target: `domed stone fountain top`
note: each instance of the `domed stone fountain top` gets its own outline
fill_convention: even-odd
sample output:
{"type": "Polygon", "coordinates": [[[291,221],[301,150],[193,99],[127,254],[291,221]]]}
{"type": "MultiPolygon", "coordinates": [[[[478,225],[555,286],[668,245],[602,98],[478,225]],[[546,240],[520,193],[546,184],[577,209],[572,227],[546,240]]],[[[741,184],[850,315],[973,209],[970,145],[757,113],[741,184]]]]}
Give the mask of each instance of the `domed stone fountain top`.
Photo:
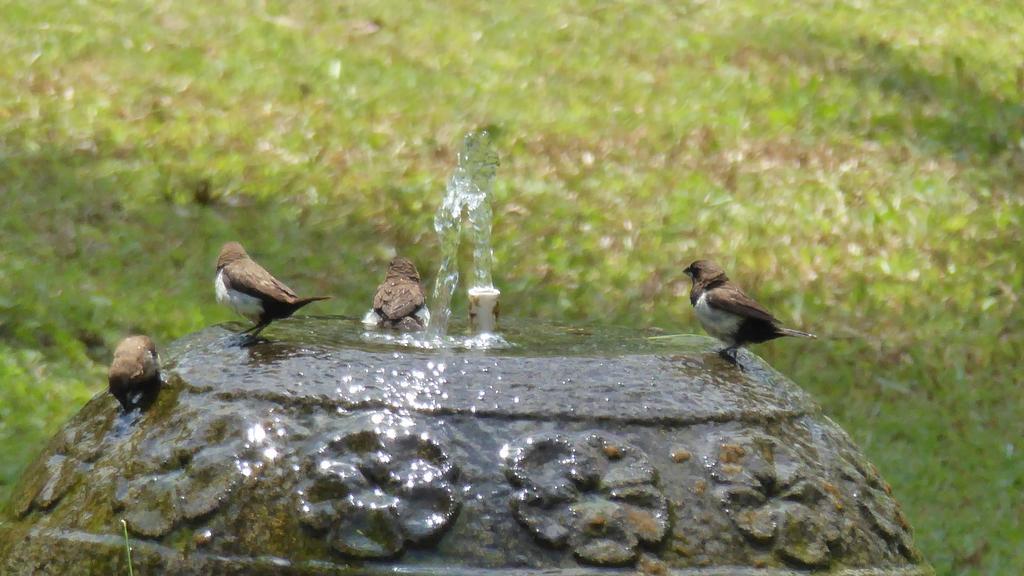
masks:
{"type": "Polygon", "coordinates": [[[652,339],[637,331],[505,325],[505,337],[515,345],[501,350],[426,350],[383,344],[350,319],[321,318],[286,320],[266,330],[270,341],[242,348],[233,333],[216,326],[178,341],[165,351],[164,388],[147,412],[122,415],[113,397],[98,394],[55,437],[15,490],[6,523],[0,525],[0,572],[7,574],[127,574],[121,519],[127,523],[136,573],[213,574],[595,574],[618,570],[687,575],[751,574],[778,575],[813,569],[836,574],[932,574],[915,550],[908,525],[888,487],[840,428],[823,415],[808,395],[750,353],[741,353],[739,368],[722,361],[705,338],[652,339]]]}

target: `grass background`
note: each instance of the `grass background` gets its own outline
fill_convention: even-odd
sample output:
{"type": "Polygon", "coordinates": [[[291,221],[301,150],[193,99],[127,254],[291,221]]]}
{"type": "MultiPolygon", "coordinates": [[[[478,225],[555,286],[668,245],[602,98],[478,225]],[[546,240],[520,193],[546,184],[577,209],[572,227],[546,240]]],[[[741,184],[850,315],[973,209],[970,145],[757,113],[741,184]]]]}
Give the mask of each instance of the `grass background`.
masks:
{"type": "Polygon", "coordinates": [[[918,543],[940,574],[1024,574],[1024,361],[1024,232],[1024,5],[1017,1],[945,0],[604,2],[226,1],[216,3],[0,1],[0,491],[0,498],[47,437],[90,396],[105,387],[105,366],[118,339],[131,332],[146,332],[162,343],[232,316],[214,303],[211,281],[216,250],[227,239],[240,239],[260,261],[301,291],[336,295],[310,313],[361,314],[393,253],[411,255],[429,276],[438,259],[431,222],[463,132],[490,126],[503,159],[496,188],[495,275],[507,314],[695,331],[681,268],[696,257],[713,257],[783,320],[827,336],[815,342],[779,341],[756,350],[815,395],[880,468],[915,525],[918,543]]]}

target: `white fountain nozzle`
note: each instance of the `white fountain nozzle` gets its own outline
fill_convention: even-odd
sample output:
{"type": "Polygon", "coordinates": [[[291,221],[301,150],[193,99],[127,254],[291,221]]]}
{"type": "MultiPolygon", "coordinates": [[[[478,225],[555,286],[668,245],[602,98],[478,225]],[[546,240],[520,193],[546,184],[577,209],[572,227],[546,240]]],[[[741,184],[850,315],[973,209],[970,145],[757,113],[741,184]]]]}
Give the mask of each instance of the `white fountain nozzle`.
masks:
{"type": "Polygon", "coordinates": [[[497,318],[499,314],[499,304],[500,290],[493,287],[475,287],[468,290],[469,310],[471,326],[475,333],[492,333],[496,331],[497,318]]]}

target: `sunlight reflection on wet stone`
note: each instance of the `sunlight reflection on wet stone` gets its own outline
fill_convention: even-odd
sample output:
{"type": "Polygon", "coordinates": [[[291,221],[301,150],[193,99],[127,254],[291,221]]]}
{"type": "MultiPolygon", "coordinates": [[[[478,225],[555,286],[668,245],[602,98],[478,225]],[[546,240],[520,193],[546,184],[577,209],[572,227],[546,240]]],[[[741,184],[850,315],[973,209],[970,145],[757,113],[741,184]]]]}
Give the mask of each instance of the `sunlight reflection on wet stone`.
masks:
{"type": "Polygon", "coordinates": [[[383,424],[388,415],[376,414],[370,419],[374,427],[332,438],[308,457],[305,472],[309,479],[301,483],[297,491],[299,517],[306,526],[326,535],[332,547],[340,553],[360,557],[388,557],[400,552],[406,541],[419,542],[436,535],[453,520],[458,506],[451,483],[457,476],[457,471],[440,447],[426,436],[410,431],[411,421],[383,424]]]}
{"type": "Polygon", "coordinates": [[[464,348],[423,349],[368,339],[358,318],[295,318],[268,327],[265,342],[239,348],[236,334],[217,326],[180,340],[166,350],[162,392],[148,412],[122,415],[110,395],[97,395],[58,434],[15,489],[10,519],[0,527],[0,572],[24,575],[41,568],[116,574],[123,551],[119,520],[127,521],[136,571],[148,573],[341,573],[470,574],[591,573],[611,569],[718,574],[723,567],[757,567],[766,576],[821,569],[833,574],[929,574],[916,551],[909,528],[887,486],[839,428],[824,417],[809,396],[750,353],[740,353],[741,371],[720,359],[712,341],[697,337],[651,339],[641,331],[504,322],[503,334],[511,346],[483,351],[464,348]]]}

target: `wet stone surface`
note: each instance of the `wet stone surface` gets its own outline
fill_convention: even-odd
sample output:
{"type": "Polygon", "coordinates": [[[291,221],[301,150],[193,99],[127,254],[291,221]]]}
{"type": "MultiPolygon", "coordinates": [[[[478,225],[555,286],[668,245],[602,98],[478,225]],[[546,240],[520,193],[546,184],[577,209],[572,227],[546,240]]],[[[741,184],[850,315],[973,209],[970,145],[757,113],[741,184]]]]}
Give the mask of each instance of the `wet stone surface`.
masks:
{"type": "Polygon", "coordinates": [[[657,544],[665,536],[668,525],[667,500],[655,484],[656,473],[641,450],[617,440],[592,432],[572,439],[562,436],[530,437],[520,442],[510,460],[507,473],[510,480],[518,489],[512,494],[511,505],[516,519],[542,541],[555,547],[570,547],[581,561],[601,565],[622,565],[636,561],[639,544],[657,544]]]}
{"type": "Polygon", "coordinates": [[[66,424],[22,477],[0,525],[0,574],[126,572],[121,519],[127,522],[136,573],[388,574],[400,566],[406,574],[534,573],[541,569],[576,574],[618,572],[717,574],[724,567],[749,566],[767,574],[817,570],[839,575],[873,567],[873,574],[931,574],[915,548],[910,528],[889,488],[851,442],[800,389],[749,354],[741,353],[742,370],[721,361],[710,342],[700,338],[650,340],[639,332],[551,327],[507,330],[506,338],[517,345],[503,350],[423,350],[385,345],[353,320],[296,319],[271,326],[266,341],[244,349],[225,328],[212,328],[178,341],[166,352],[162,393],[145,413],[121,414],[115,399],[100,393],[66,424]]]}
{"type": "MultiPolygon", "coordinates": [[[[319,533],[326,533],[331,546],[342,554],[362,558],[388,558],[400,552],[406,542],[424,542],[440,534],[454,519],[460,505],[452,486],[459,473],[442,447],[425,432],[418,434],[398,424],[399,433],[381,432],[377,426],[341,432],[325,441],[307,457],[302,471],[306,478],[297,489],[296,512],[305,526],[319,533]]],[[[388,413],[375,413],[369,419],[380,423],[393,417],[388,413]]]]}

